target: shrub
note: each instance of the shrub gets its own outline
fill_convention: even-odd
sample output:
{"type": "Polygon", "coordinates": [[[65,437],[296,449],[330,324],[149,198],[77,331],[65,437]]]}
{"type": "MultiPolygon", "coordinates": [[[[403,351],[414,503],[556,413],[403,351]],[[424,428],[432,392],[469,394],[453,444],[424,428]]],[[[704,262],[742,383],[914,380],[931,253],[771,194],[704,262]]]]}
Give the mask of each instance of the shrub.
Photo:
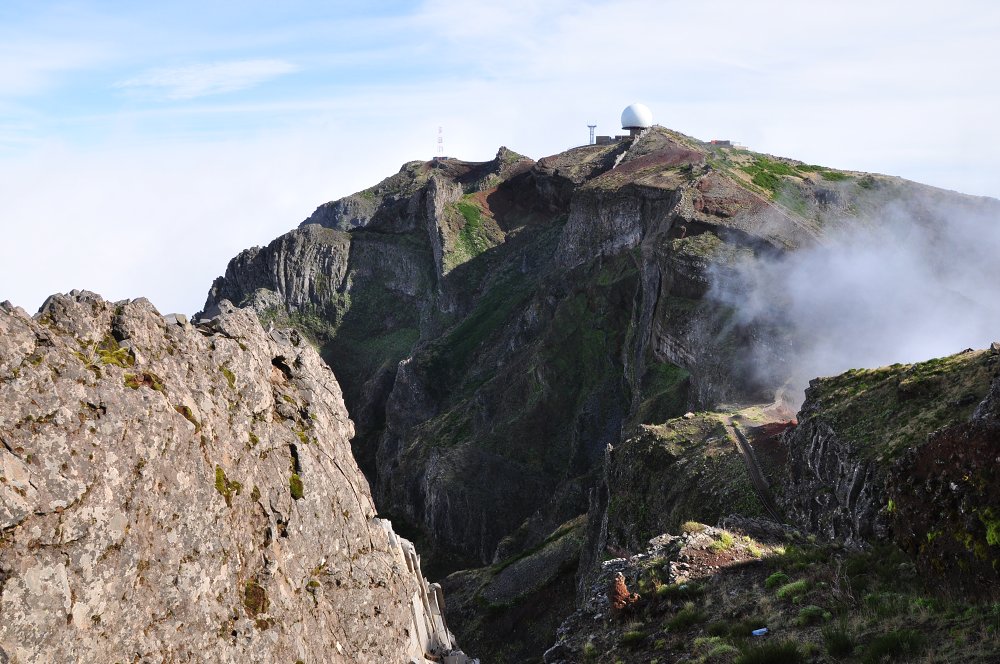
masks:
{"type": "Polygon", "coordinates": [[[797,626],[808,626],[818,624],[832,618],[831,613],[818,606],[814,605],[808,605],[800,610],[796,620],[797,626]]]}
{"type": "Polygon", "coordinates": [[[739,655],[739,650],[732,645],[725,642],[717,636],[711,637],[700,637],[695,639],[693,644],[694,653],[700,655],[697,661],[706,664],[720,662],[731,662],[734,655],[739,655]]]}
{"type": "Polygon", "coordinates": [[[801,597],[805,595],[809,588],[809,584],[807,580],[800,580],[783,585],[777,590],[776,594],[779,599],[794,601],[798,601],[801,597]]]}
{"type": "Polygon", "coordinates": [[[799,664],[805,661],[804,655],[796,643],[789,641],[774,641],[751,647],[744,651],[740,657],[736,660],[736,664],[799,664]]]}
{"type": "Polygon", "coordinates": [[[775,588],[780,585],[788,583],[789,578],[784,572],[775,572],[768,577],[765,582],[765,587],[770,590],[775,588]]]}
{"type": "Polygon", "coordinates": [[[667,629],[672,632],[683,631],[698,623],[702,622],[706,620],[706,615],[695,607],[688,605],[680,611],[671,619],[666,624],[667,629]]]}
{"type": "Polygon", "coordinates": [[[734,539],[730,533],[723,531],[713,543],[708,548],[714,553],[718,553],[730,549],[734,543],[734,539]]]}
{"type": "Polygon", "coordinates": [[[700,596],[704,593],[704,589],[699,585],[695,583],[686,583],[684,584],[672,584],[659,586],[656,592],[657,596],[662,599],[681,600],[689,600],[700,596]]]}
{"type": "Polygon", "coordinates": [[[922,651],[924,646],[924,640],[921,634],[915,630],[904,629],[887,633],[877,637],[871,641],[865,649],[862,661],[866,664],[878,664],[886,659],[891,660],[914,657],[922,651]]]}
{"type": "Polygon", "coordinates": [[[758,617],[751,617],[743,619],[732,625],[729,631],[729,636],[736,639],[748,638],[754,630],[764,627],[768,624],[768,620],[758,617]]]}
{"type": "Polygon", "coordinates": [[[841,627],[830,627],[823,630],[822,634],[827,653],[834,658],[839,659],[849,656],[853,653],[854,647],[853,640],[848,632],[841,627]]]}
{"type": "Polygon", "coordinates": [[[633,648],[637,647],[646,639],[646,635],[643,631],[633,630],[632,631],[628,631],[622,634],[620,641],[621,645],[626,647],[633,648]]]}
{"type": "Polygon", "coordinates": [[[728,635],[733,626],[727,622],[723,621],[721,622],[716,622],[709,624],[706,630],[709,635],[719,637],[728,635]]]}
{"type": "Polygon", "coordinates": [[[289,487],[292,498],[296,500],[303,498],[304,492],[304,487],[301,478],[297,473],[293,473],[289,479],[289,487]]]}

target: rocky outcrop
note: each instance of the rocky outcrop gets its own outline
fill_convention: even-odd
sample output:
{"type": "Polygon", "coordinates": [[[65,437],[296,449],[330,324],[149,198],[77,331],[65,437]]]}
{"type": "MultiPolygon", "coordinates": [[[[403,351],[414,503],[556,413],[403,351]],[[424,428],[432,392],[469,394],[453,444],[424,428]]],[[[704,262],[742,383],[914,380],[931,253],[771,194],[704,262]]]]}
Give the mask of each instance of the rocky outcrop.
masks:
{"type": "Polygon", "coordinates": [[[980,485],[995,466],[996,420],[990,415],[995,407],[996,381],[1000,357],[995,351],[971,351],[914,365],[897,365],[870,370],[852,370],[841,376],[812,380],[799,416],[799,426],[785,435],[789,470],[780,504],[792,522],[804,530],[856,545],[884,542],[894,537],[913,551],[924,550],[939,533],[947,531],[972,553],[974,540],[986,542],[989,517],[977,520],[973,515],[992,511],[997,497],[968,484],[968,478],[957,484],[947,478],[980,477],[980,485]],[[965,499],[958,499],[960,485],[972,487],[965,499]],[[921,533],[930,540],[917,543],[913,533],[921,533]],[[964,533],[969,533],[968,547],[964,541],[964,533]]]}
{"type": "Polygon", "coordinates": [[[448,617],[462,643],[476,643],[476,653],[489,662],[534,660],[556,637],[556,629],[565,616],[573,610],[575,593],[575,576],[585,529],[585,517],[579,517],[550,533],[543,543],[534,549],[491,566],[460,571],[447,576],[442,583],[448,598],[448,617]]]}
{"type": "Polygon", "coordinates": [[[786,440],[790,455],[790,490],[786,492],[783,506],[789,518],[805,530],[857,545],[883,537],[888,533],[885,509],[886,474],[877,472],[876,463],[863,457],[855,446],[841,438],[823,419],[805,419],[786,440]]]}
{"type": "Polygon", "coordinates": [[[423,662],[425,654],[442,655],[456,646],[444,623],[440,590],[424,581],[412,546],[378,518],[366,482],[352,458],[348,441],[354,433],[335,378],[316,352],[293,330],[266,332],[252,313],[218,301],[219,315],[193,327],[183,316],[162,317],[145,299],[111,304],[85,291],[50,298],[34,319],[8,303],[0,305],[0,589],[0,658],[4,661],[148,661],[423,662]]]}
{"type": "MultiPolygon", "coordinates": [[[[945,576],[950,584],[969,596],[991,598],[1000,580],[1000,485],[996,481],[997,466],[1000,462],[1000,376],[993,381],[989,394],[978,405],[969,421],[935,431],[924,446],[909,448],[893,468],[893,477],[888,494],[891,507],[889,511],[894,539],[915,558],[919,569],[930,578],[945,576]]],[[[995,365],[1000,371],[1000,348],[991,351],[995,358],[995,365]]]]}
{"type": "MultiPolygon", "coordinates": [[[[736,445],[731,429],[725,425],[727,417],[718,413],[700,413],[670,420],[661,425],[642,426],[637,433],[610,449],[605,461],[604,486],[608,496],[604,540],[590,543],[601,552],[609,546],[615,550],[640,551],[649,539],[662,532],[676,532],[685,521],[717,522],[723,517],[734,513],[746,516],[763,516],[767,513],[755,493],[748,471],[736,445]]],[[[741,418],[745,425],[753,422],[747,418],[741,418]]]]}

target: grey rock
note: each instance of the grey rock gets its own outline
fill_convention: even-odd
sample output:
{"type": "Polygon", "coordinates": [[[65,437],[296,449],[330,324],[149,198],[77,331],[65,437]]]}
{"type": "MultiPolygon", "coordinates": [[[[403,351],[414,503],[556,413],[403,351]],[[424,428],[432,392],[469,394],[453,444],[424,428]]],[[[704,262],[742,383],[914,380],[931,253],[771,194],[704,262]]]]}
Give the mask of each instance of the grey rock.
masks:
{"type": "Polygon", "coordinates": [[[211,332],[166,323],[146,299],[113,305],[86,291],[49,297],[36,319],[13,307],[0,307],[0,545],[0,661],[215,661],[395,662],[453,650],[456,644],[444,624],[440,591],[424,582],[413,547],[377,519],[367,483],[352,458],[348,440],[354,432],[333,374],[308,344],[277,341],[265,334],[254,314],[222,302],[211,332]],[[112,334],[129,353],[103,357],[95,348],[112,334]]]}

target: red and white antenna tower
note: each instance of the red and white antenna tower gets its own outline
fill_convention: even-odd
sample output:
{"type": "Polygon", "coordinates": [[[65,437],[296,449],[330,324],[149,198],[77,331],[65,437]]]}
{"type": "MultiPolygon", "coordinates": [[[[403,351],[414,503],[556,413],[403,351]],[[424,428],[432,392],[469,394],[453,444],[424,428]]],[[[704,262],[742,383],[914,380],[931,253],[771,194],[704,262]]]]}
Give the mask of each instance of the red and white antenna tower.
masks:
{"type": "Polygon", "coordinates": [[[436,153],[436,157],[443,158],[444,154],[443,139],[443,127],[439,125],[438,129],[436,153]]]}

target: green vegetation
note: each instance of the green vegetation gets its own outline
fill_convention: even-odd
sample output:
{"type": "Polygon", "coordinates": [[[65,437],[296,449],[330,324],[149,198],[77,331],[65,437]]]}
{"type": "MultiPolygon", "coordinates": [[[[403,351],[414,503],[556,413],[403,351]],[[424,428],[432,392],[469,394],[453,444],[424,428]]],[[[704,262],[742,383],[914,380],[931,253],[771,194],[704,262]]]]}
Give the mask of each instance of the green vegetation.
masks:
{"type": "Polygon", "coordinates": [[[993,374],[989,352],[980,351],[959,354],[912,365],[896,365],[868,370],[851,370],[839,376],[820,379],[811,390],[815,405],[841,437],[855,443],[867,457],[891,458],[905,448],[922,444],[932,431],[966,421],[988,390],[993,374]]]}
{"type": "Polygon", "coordinates": [[[818,173],[822,179],[829,181],[842,181],[851,179],[851,176],[840,171],[830,169],[822,166],[805,164],[795,165],[795,170],[804,173],[818,173]]]}
{"type": "Polygon", "coordinates": [[[849,656],[853,653],[854,647],[854,640],[844,627],[832,626],[822,630],[822,635],[826,651],[831,656],[837,659],[841,659],[849,656]]]}
{"type": "Polygon", "coordinates": [[[691,582],[689,583],[662,585],[657,588],[656,594],[658,598],[668,600],[678,601],[695,599],[704,595],[705,589],[701,584],[691,582]]]}
{"type": "Polygon", "coordinates": [[[650,424],[664,421],[682,414],[687,402],[690,383],[690,372],[669,363],[654,363],[646,368],[641,387],[643,398],[636,417],[639,423],[650,424]]]}
{"type": "MultiPolygon", "coordinates": [[[[608,533],[627,546],[636,548],[662,532],[675,532],[687,521],[714,523],[727,514],[737,513],[749,516],[765,516],[765,511],[758,498],[741,455],[729,435],[720,415],[715,413],[697,413],[692,418],[677,417],[661,425],[640,427],[636,434],[616,446],[610,469],[616,480],[609,494],[608,533]]],[[[713,552],[719,553],[733,544],[725,539],[714,545],[713,552]]],[[[752,426],[758,416],[749,410],[745,412],[747,426],[752,426]]]]}
{"type": "Polygon", "coordinates": [[[262,613],[266,613],[269,607],[269,601],[267,595],[266,590],[262,587],[254,580],[249,580],[244,584],[243,603],[248,615],[252,618],[262,613]]]}
{"type": "MultiPolygon", "coordinates": [[[[1000,604],[994,599],[970,604],[956,599],[952,587],[941,588],[934,579],[917,575],[907,555],[893,545],[858,551],[835,544],[821,544],[793,534],[782,552],[773,542],[757,565],[733,565],[717,573],[694,594],[682,597],[679,585],[659,585],[654,593],[644,592],[624,625],[587,629],[586,633],[596,646],[592,661],[611,661],[624,631],[638,631],[649,636],[633,649],[634,661],[651,661],[667,651],[673,660],[695,663],[776,663],[849,661],[867,663],[919,661],[931,654],[938,656],[946,653],[948,662],[993,661],[1000,645],[1000,604]],[[750,632],[767,626],[771,632],[765,637],[753,637],[750,632]],[[778,592],[761,594],[761,583],[778,592]],[[793,582],[783,570],[795,573],[793,582]]],[[[665,566],[663,557],[635,563],[641,590],[643,581],[657,583],[655,572],[665,566]]],[[[734,548],[743,545],[743,538],[734,537],[734,548]]]]}
{"type": "Polygon", "coordinates": [[[986,540],[989,545],[994,546],[1000,546],[1000,518],[990,506],[982,510],[977,510],[977,515],[979,519],[986,528],[986,540]]]}
{"type": "Polygon", "coordinates": [[[628,648],[634,648],[639,646],[642,642],[646,640],[646,635],[643,631],[634,630],[632,631],[628,631],[623,634],[620,641],[621,645],[628,648]]]}
{"type": "Polygon", "coordinates": [[[484,214],[479,205],[472,200],[471,196],[466,196],[463,200],[454,204],[454,209],[460,217],[464,220],[464,224],[455,237],[454,245],[451,251],[445,256],[444,267],[446,272],[478,256],[496,244],[490,237],[484,221],[484,214]]]}
{"type": "MultiPolygon", "coordinates": [[[[712,232],[704,232],[673,239],[670,244],[673,253],[676,258],[694,262],[707,262],[718,265],[732,265],[743,259],[753,258],[753,251],[747,247],[724,241],[712,232]]],[[[700,300],[690,300],[690,306],[696,306],[700,305],[700,300]]]]}
{"type": "Polygon", "coordinates": [[[736,660],[736,664],[798,664],[807,660],[798,644],[791,641],[772,641],[750,647],[743,652],[736,660]]]}
{"type": "Polygon", "coordinates": [[[220,370],[226,379],[230,389],[235,389],[235,385],[236,381],[235,376],[229,368],[225,366],[221,366],[220,370]]]}
{"type": "Polygon", "coordinates": [[[730,533],[726,531],[722,531],[709,547],[709,550],[716,554],[731,548],[734,543],[734,539],[730,533]]]}
{"type": "Polygon", "coordinates": [[[239,495],[242,489],[242,485],[238,482],[229,480],[221,466],[216,465],[215,470],[215,487],[218,493],[223,496],[228,507],[232,507],[232,496],[239,495]]]}
{"type": "Polygon", "coordinates": [[[920,632],[912,629],[900,629],[876,637],[865,647],[862,662],[866,664],[878,664],[887,660],[892,661],[899,660],[904,658],[909,659],[920,654],[923,650],[925,641],[920,632]]]}
{"type": "Polygon", "coordinates": [[[122,368],[127,368],[135,365],[135,360],[130,350],[131,349],[119,347],[118,341],[111,335],[106,335],[102,341],[97,345],[95,350],[101,362],[106,365],[113,365],[122,368]]]}
{"type": "Polygon", "coordinates": [[[697,662],[711,663],[720,662],[730,662],[741,653],[738,648],[726,642],[719,636],[710,636],[708,637],[699,637],[694,640],[692,654],[698,656],[697,662]]]}
{"type": "Polygon", "coordinates": [[[796,624],[800,626],[806,626],[819,624],[828,620],[832,617],[832,614],[821,607],[814,605],[809,605],[804,607],[800,610],[796,619],[796,624]]]}
{"type": "Polygon", "coordinates": [[[435,377],[434,385],[442,387],[461,381],[460,374],[469,367],[474,353],[497,332],[505,320],[531,296],[531,288],[522,275],[511,275],[495,281],[490,289],[481,296],[475,308],[440,340],[431,345],[420,359],[435,377]]]}
{"type": "Polygon", "coordinates": [[[292,473],[289,479],[289,487],[292,498],[296,500],[302,499],[304,494],[304,486],[301,478],[298,473],[292,473]]]}
{"type": "Polygon", "coordinates": [[[666,622],[666,627],[669,631],[674,632],[684,631],[696,624],[703,622],[707,619],[707,615],[702,611],[696,608],[693,603],[689,603],[673,617],[666,622]]]}
{"type": "Polygon", "coordinates": [[[788,600],[795,602],[799,601],[809,590],[809,584],[808,580],[803,579],[798,581],[788,583],[778,588],[776,595],[779,599],[788,600]]]}
{"type": "Polygon", "coordinates": [[[758,155],[751,164],[741,166],[742,170],[749,174],[753,183],[759,187],[769,192],[773,199],[783,187],[783,176],[797,176],[796,171],[786,163],[766,158],[758,155]]]}
{"type": "Polygon", "coordinates": [[[789,581],[789,577],[784,572],[775,572],[768,577],[765,582],[765,587],[770,590],[785,584],[789,581]]]}

